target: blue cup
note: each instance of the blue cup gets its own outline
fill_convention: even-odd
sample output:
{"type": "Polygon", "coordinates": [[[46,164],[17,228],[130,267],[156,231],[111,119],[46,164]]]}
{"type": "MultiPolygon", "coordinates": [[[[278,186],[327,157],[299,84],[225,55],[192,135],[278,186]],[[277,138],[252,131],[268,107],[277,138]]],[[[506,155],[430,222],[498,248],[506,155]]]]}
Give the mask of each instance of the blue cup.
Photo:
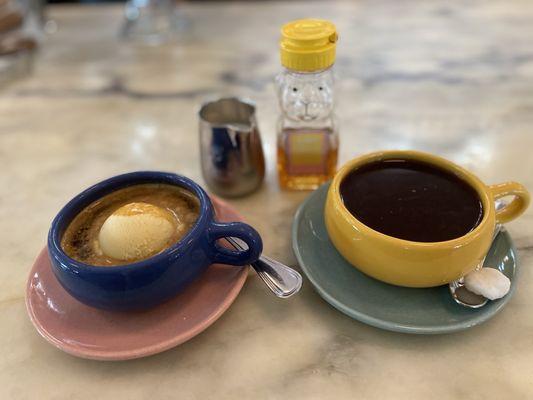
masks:
{"type": "Polygon", "coordinates": [[[171,173],[145,171],[124,174],[110,178],[87,189],[68,202],[53,220],[48,237],[48,250],[53,271],[58,280],[68,293],[81,302],[97,308],[113,310],[126,310],[148,308],[172,298],[198,277],[213,263],[220,263],[241,266],[252,263],[257,260],[262,250],[262,241],[258,233],[250,226],[241,222],[221,223],[216,221],[213,206],[206,192],[195,182],[185,177],[171,173]],[[200,212],[197,222],[180,241],[158,254],[145,260],[125,265],[109,267],[93,266],[72,259],[61,249],[61,238],[66,229],[75,216],[88,205],[108,194],[122,188],[143,183],[162,183],[180,186],[196,195],[200,203],[200,212]],[[230,250],[221,246],[217,240],[225,237],[235,237],[245,241],[249,249],[242,251],[230,250]]]}

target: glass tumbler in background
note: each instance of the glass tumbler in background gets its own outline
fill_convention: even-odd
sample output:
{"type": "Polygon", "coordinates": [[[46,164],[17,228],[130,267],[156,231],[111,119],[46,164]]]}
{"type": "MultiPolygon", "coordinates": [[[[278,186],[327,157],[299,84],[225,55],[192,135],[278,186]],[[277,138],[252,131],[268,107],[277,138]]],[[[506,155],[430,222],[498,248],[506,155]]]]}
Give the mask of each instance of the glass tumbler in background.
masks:
{"type": "Polygon", "coordinates": [[[185,19],[179,14],[178,0],[127,0],[125,7],[125,22],[122,28],[121,35],[125,39],[146,44],[156,45],[170,41],[185,27],[186,23],[185,19]]]}
{"type": "Polygon", "coordinates": [[[0,0],[0,87],[26,76],[30,74],[33,67],[34,53],[38,43],[43,38],[43,24],[44,20],[43,13],[44,5],[41,0],[0,0]]]}

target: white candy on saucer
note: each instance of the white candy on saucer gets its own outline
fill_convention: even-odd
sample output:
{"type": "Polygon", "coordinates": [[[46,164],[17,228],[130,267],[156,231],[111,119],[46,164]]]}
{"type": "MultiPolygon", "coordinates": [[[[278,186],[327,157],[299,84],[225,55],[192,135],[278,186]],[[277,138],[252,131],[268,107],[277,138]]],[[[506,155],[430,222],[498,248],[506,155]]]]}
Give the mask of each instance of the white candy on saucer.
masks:
{"type": "Polygon", "coordinates": [[[511,283],[508,277],[507,277],[497,269],[491,268],[482,268],[472,272],[465,276],[464,283],[468,290],[476,294],[481,295],[491,300],[502,298],[509,292],[511,283]]]}

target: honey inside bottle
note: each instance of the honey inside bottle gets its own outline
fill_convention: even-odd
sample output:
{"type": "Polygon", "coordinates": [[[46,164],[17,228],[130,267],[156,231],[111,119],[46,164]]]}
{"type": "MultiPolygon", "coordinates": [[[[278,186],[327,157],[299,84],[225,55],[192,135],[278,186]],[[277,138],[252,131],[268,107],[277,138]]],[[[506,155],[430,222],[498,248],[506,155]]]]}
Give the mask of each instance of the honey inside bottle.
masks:
{"type": "Polygon", "coordinates": [[[279,183],[282,188],[296,190],[313,190],[332,178],[336,171],[338,148],[338,140],[332,128],[288,128],[282,130],[278,138],[277,161],[279,183]]]}

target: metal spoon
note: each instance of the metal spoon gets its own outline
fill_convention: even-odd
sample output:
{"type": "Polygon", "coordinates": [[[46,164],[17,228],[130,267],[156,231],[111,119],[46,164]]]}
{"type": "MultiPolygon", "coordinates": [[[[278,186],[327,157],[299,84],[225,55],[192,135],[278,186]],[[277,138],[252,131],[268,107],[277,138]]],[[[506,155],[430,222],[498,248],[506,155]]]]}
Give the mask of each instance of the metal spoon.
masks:
{"type": "MultiPolygon", "coordinates": [[[[475,309],[480,308],[487,304],[488,299],[481,295],[476,294],[468,290],[464,284],[464,276],[459,279],[449,283],[449,290],[451,295],[455,302],[465,307],[475,309]]],[[[495,243],[498,235],[503,229],[502,224],[496,224],[492,242],[490,247],[487,253],[482,261],[480,265],[483,267],[488,254],[491,250],[495,243]]]]}
{"type": "MultiPolygon", "coordinates": [[[[262,255],[257,261],[251,264],[251,265],[270,290],[279,298],[287,298],[297,293],[300,289],[302,285],[302,277],[298,272],[283,264],[266,256],[262,255]]],[[[236,250],[244,250],[247,248],[240,239],[228,237],[226,239],[236,250]]]]}

